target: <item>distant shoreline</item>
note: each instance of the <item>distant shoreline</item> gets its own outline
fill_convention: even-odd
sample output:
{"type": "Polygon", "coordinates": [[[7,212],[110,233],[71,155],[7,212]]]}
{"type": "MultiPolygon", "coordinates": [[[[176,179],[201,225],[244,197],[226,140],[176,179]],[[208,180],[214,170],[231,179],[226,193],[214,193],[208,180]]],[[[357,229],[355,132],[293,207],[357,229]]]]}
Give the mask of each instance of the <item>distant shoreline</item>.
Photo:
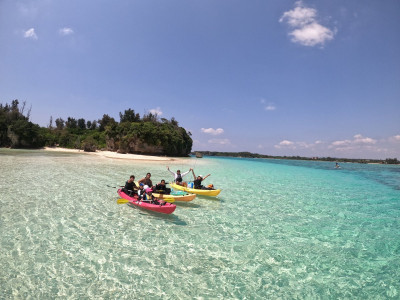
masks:
{"type": "Polygon", "coordinates": [[[191,155],[192,154],[199,153],[204,156],[217,157],[223,157],[246,158],[273,159],[295,160],[312,161],[324,161],[328,162],[349,163],[374,164],[388,164],[399,165],[400,161],[396,158],[378,159],[352,159],[346,158],[324,157],[312,157],[290,156],[278,156],[264,155],[256,153],[244,152],[229,152],[207,151],[192,151],[191,155]]]}

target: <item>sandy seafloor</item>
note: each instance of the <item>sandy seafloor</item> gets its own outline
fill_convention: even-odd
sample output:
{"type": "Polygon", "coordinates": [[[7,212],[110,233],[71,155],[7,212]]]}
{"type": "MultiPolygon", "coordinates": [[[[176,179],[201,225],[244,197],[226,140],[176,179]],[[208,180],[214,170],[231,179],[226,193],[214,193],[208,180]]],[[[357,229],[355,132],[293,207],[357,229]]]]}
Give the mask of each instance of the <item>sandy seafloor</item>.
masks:
{"type": "Polygon", "coordinates": [[[36,151],[0,149],[0,299],[400,299],[400,166],[343,164],[341,170],[335,170],[332,163],[250,159],[212,158],[187,158],[171,160],[167,158],[117,159],[105,155],[54,151],[36,151]],[[212,183],[223,190],[217,198],[199,197],[188,203],[178,203],[173,215],[163,215],[116,203],[118,197],[115,187],[124,183],[132,173],[139,179],[150,171],[154,182],[164,179],[173,180],[166,168],[168,164],[172,170],[194,168],[197,175],[212,173],[205,183],[212,183]]]}

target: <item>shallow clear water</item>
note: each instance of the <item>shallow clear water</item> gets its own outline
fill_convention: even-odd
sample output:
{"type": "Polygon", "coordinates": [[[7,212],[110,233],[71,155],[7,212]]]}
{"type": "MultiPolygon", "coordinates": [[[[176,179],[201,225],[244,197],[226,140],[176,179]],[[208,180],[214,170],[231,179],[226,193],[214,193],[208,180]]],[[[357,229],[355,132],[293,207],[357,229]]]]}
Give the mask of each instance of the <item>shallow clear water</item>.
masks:
{"type": "Polygon", "coordinates": [[[0,299],[50,299],[59,298],[82,299],[188,299],[193,298],[212,299],[400,299],[400,166],[342,164],[342,169],[334,169],[334,163],[249,159],[205,158],[201,159],[190,158],[183,163],[169,163],[171,169],[186,170],[193,166],[197,174],[213,174],[205,181],[223,189],[218,198],[198,197],[190,203],[179,203],[173,215],[162,215],[115,203],[118,198],[115,188],[107,187],[123,184],[132,173],[139,179],[149,170],[154,182],[163,179],[172,180],[163,162],[150,163],[102,158],[90,155],[0,149],[0,299]]]}

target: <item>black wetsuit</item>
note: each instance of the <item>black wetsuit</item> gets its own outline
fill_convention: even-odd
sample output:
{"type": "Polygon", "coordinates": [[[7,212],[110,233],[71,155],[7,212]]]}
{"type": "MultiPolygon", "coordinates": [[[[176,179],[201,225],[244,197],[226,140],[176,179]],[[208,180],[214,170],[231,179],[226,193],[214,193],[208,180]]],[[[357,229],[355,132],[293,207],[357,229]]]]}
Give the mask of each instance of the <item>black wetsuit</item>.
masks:
{"type": "Polygon", "coordinates": [[[164,185],[160,184],[157,184],[155,188],[155,192],[162,194],[170,194],[171,190],[169,187],[168,189],[164,183],[164,185]]]}
{"type": "Polygon", "coordinates": [[[194,181],[194,188],[197,189],[202,189],[203,187],[201,183],[202,181],[202,179],[197,179],[195,180],[194,181]]]}
{"type": "Polygon", "coordinates": [[[131,182],[127,181],[124,188],[123,189],[123,190],[126,194],[131,195],[135,193],[135,188],[137,189],[136,185],[134,181],[131,182]]]}

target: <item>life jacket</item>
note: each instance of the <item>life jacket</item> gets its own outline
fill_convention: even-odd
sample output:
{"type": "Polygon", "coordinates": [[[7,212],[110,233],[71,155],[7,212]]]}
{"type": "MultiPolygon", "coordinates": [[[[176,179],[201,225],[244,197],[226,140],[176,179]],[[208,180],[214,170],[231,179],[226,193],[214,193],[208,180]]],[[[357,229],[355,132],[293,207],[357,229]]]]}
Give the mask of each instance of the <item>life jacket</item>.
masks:
{"type": "Polygon", "coordinates": [[[183,181],[182,176],[181,174],[177,174],[177,176],[175,180],[177,182],[182,182],[183,181]]]}

